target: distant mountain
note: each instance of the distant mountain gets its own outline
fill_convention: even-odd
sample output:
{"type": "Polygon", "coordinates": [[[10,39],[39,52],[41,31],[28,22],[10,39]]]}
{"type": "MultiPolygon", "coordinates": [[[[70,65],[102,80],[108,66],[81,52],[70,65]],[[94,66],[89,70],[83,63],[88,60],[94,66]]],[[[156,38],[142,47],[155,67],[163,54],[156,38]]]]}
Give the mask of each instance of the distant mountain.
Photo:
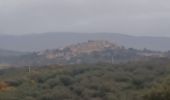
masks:
{"type": "Polygon", "coordinates": [[[0,48],[11,50],[20,51],[39,51],[47,49],[53,49],[60,48],[73,44],[83,42],[90,40],[106,40],[117,44],[122,45],[128,48],[133,48],[142,49],[147,48],[153,50],[160,50],[165,51],[170,50],[170,38],[168,37],[141,37],[125,35],[122,34],[110,33],[69,33],[70,32],[66,33],[57,32],[55,33],[50,33],[38,34],[20,35],[0,35],[0,48]]]}

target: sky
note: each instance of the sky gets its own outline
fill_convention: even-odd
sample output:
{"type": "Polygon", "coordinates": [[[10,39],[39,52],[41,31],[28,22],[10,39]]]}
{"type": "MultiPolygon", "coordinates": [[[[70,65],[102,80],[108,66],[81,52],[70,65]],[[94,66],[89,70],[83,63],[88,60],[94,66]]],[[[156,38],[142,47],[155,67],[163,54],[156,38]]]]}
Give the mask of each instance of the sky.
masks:
{"type": "Polygon", "coordinates": [[[132,35],[153,36],[170,36],[170,0],[0,0],[0,34],[22,34],[52,32],[67,32],[90,33],[103,32],[116,33],[120,33],[132,35]]]}

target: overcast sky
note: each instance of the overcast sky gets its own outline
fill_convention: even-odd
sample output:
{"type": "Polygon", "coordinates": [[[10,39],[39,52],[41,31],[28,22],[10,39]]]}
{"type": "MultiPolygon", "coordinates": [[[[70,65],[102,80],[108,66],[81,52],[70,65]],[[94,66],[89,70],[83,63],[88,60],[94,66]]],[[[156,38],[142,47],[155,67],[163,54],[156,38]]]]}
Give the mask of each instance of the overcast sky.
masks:
{"type": "Polygon", "coordinates": [[[162,36],[170,36],[170,0],[0,0],[0,34],[26,34],[30,33],[53,32],[79,32],[84,33],[89,32],[87,33],[100,32],[106,32],[121,33],[133,35],[139,35],[162,36]]]}

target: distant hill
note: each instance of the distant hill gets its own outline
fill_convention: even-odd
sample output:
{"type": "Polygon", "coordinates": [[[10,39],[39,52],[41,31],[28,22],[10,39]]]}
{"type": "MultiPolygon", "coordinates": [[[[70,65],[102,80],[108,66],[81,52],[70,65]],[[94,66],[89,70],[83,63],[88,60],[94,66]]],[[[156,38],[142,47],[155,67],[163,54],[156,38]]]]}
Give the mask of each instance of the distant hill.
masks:
{"type": "Polygon", "coordinates": [[[1,56],[0,54],[0,64],[5,65],[3,64],[14,65],[19,66],[19,65],[23,66],[28,65],[41,65],[62,64],[80,64],[85,63],[89,64],[90,63],[97,63],[101,62],[106,63],[120,63],[124,62],[133,61],[144,59],[148,59],[153,57],[156,58],[163,57],[167,57],[165,53],[165,52],[152,51],[147,49],[141,50],[130,48],[126,48],[115,43],[103,40],[88,40],[90,41],[69,45],[62,48],[53,49],[49,49],[36,52],[28,53],[23,53],[11,51],[4,51],[4,49],[1,56]]]}
{"type": "Polygon", "coordinates": [[[144,57],[163,57],[165,56],[163,52],[158,52],[147,50],[139,50],[131,48],[129,49],[122,46],[117,45],[117,44],[106,41],[100,40],[93,41],[95,40],[89,40],[88,42],[84,42],[67,46],[63,48],[57,49],[48,50],[40,52],[37,53],[37,55],[46,59],[42,62],[50,61],[49,60],[54,62],[52,63],[62,63],[60,64],[67,63],[67,64],[74,63],[91,63],[106,62],[113,63],[113,59],[114,61],[114,63],[119,62],[125,62],[129,61],[142,59],[144,57]]]}
{"type": "Polygon", "coordinates": [[[112,33],[72,33],[66,32],[68,33],[55,32],[57,33],[49,33],[37,34],[21,35],[15,36],[17,35],[0,35],[0,48],[11,50],[20,51],[39,51],[47,49],[53,49],[60,48],[73,44],[83,42],[90,40],[106,40],[117,44],[122,45],[128,48],[135,48],[140,49],[147,48],[153,50],[160,50],[165,51],[170,50],[170,38],[168,37],[140,37],[127,35],[112,33]]]}
{"type": "Polygon", "coordinates": [[[61,64],[78,64],[87,63],[85,64],[94,63],[102,63],[100,62],[107,63],[121,63],[125,62],[138,60],[143,59],[148,59],[154,57],[152,58],[166,57],[164,52],[160,52],[152,51],[147,49],[141,50],[130,48],[126,48],[122,46],[107,41],[99,40],[91,40],[87,42],[83,42],[75,44],[69,45],[63,48],[53,49],[44,50],[44,51],[35,52],[20,56],[14,59],[14,63],[12,64],[19,65],[42,65],[61,64]]]}
{"type": "MultiPolygon", "coordinates": [[[[109,41],[97,40],[98,41],[88,40],[90,41],[86,42],[75,44],[70,45],[63,48],[57,49],[48,50],[36,53],[38,54],[36,55],[43,56],[48,59],[60,59],[60,58],[64,60],[65,61],[69,61],[76,58],[77,60],[81,60],[84,58],[79,56],[83,55],[84,57],[88,55],[93,55],[93,53],[99,53],[103,54],[103,51],[108,50],[119,50],[123,49],[119,46],[115,44],[108,42],[109,41]]],[[[88,57],[89,59],[92,57],[88,57]]]]}

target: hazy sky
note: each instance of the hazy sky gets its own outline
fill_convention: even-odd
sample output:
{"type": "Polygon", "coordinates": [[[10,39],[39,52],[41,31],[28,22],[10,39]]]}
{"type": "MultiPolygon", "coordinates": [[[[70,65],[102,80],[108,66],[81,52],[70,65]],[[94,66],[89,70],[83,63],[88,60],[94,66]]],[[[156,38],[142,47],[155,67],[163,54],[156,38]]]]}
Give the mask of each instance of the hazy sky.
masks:
{"type": "Polygon", "coordinates": [[[0,34],[26,34],[30,33],[53,32],[79,32],[83,33],[88,32],[88,33],[93,32],[106,32],[121,33],[133,35],[141,35],[164,36],[170,36],[170,0],[0,0],[0,34]]]}

